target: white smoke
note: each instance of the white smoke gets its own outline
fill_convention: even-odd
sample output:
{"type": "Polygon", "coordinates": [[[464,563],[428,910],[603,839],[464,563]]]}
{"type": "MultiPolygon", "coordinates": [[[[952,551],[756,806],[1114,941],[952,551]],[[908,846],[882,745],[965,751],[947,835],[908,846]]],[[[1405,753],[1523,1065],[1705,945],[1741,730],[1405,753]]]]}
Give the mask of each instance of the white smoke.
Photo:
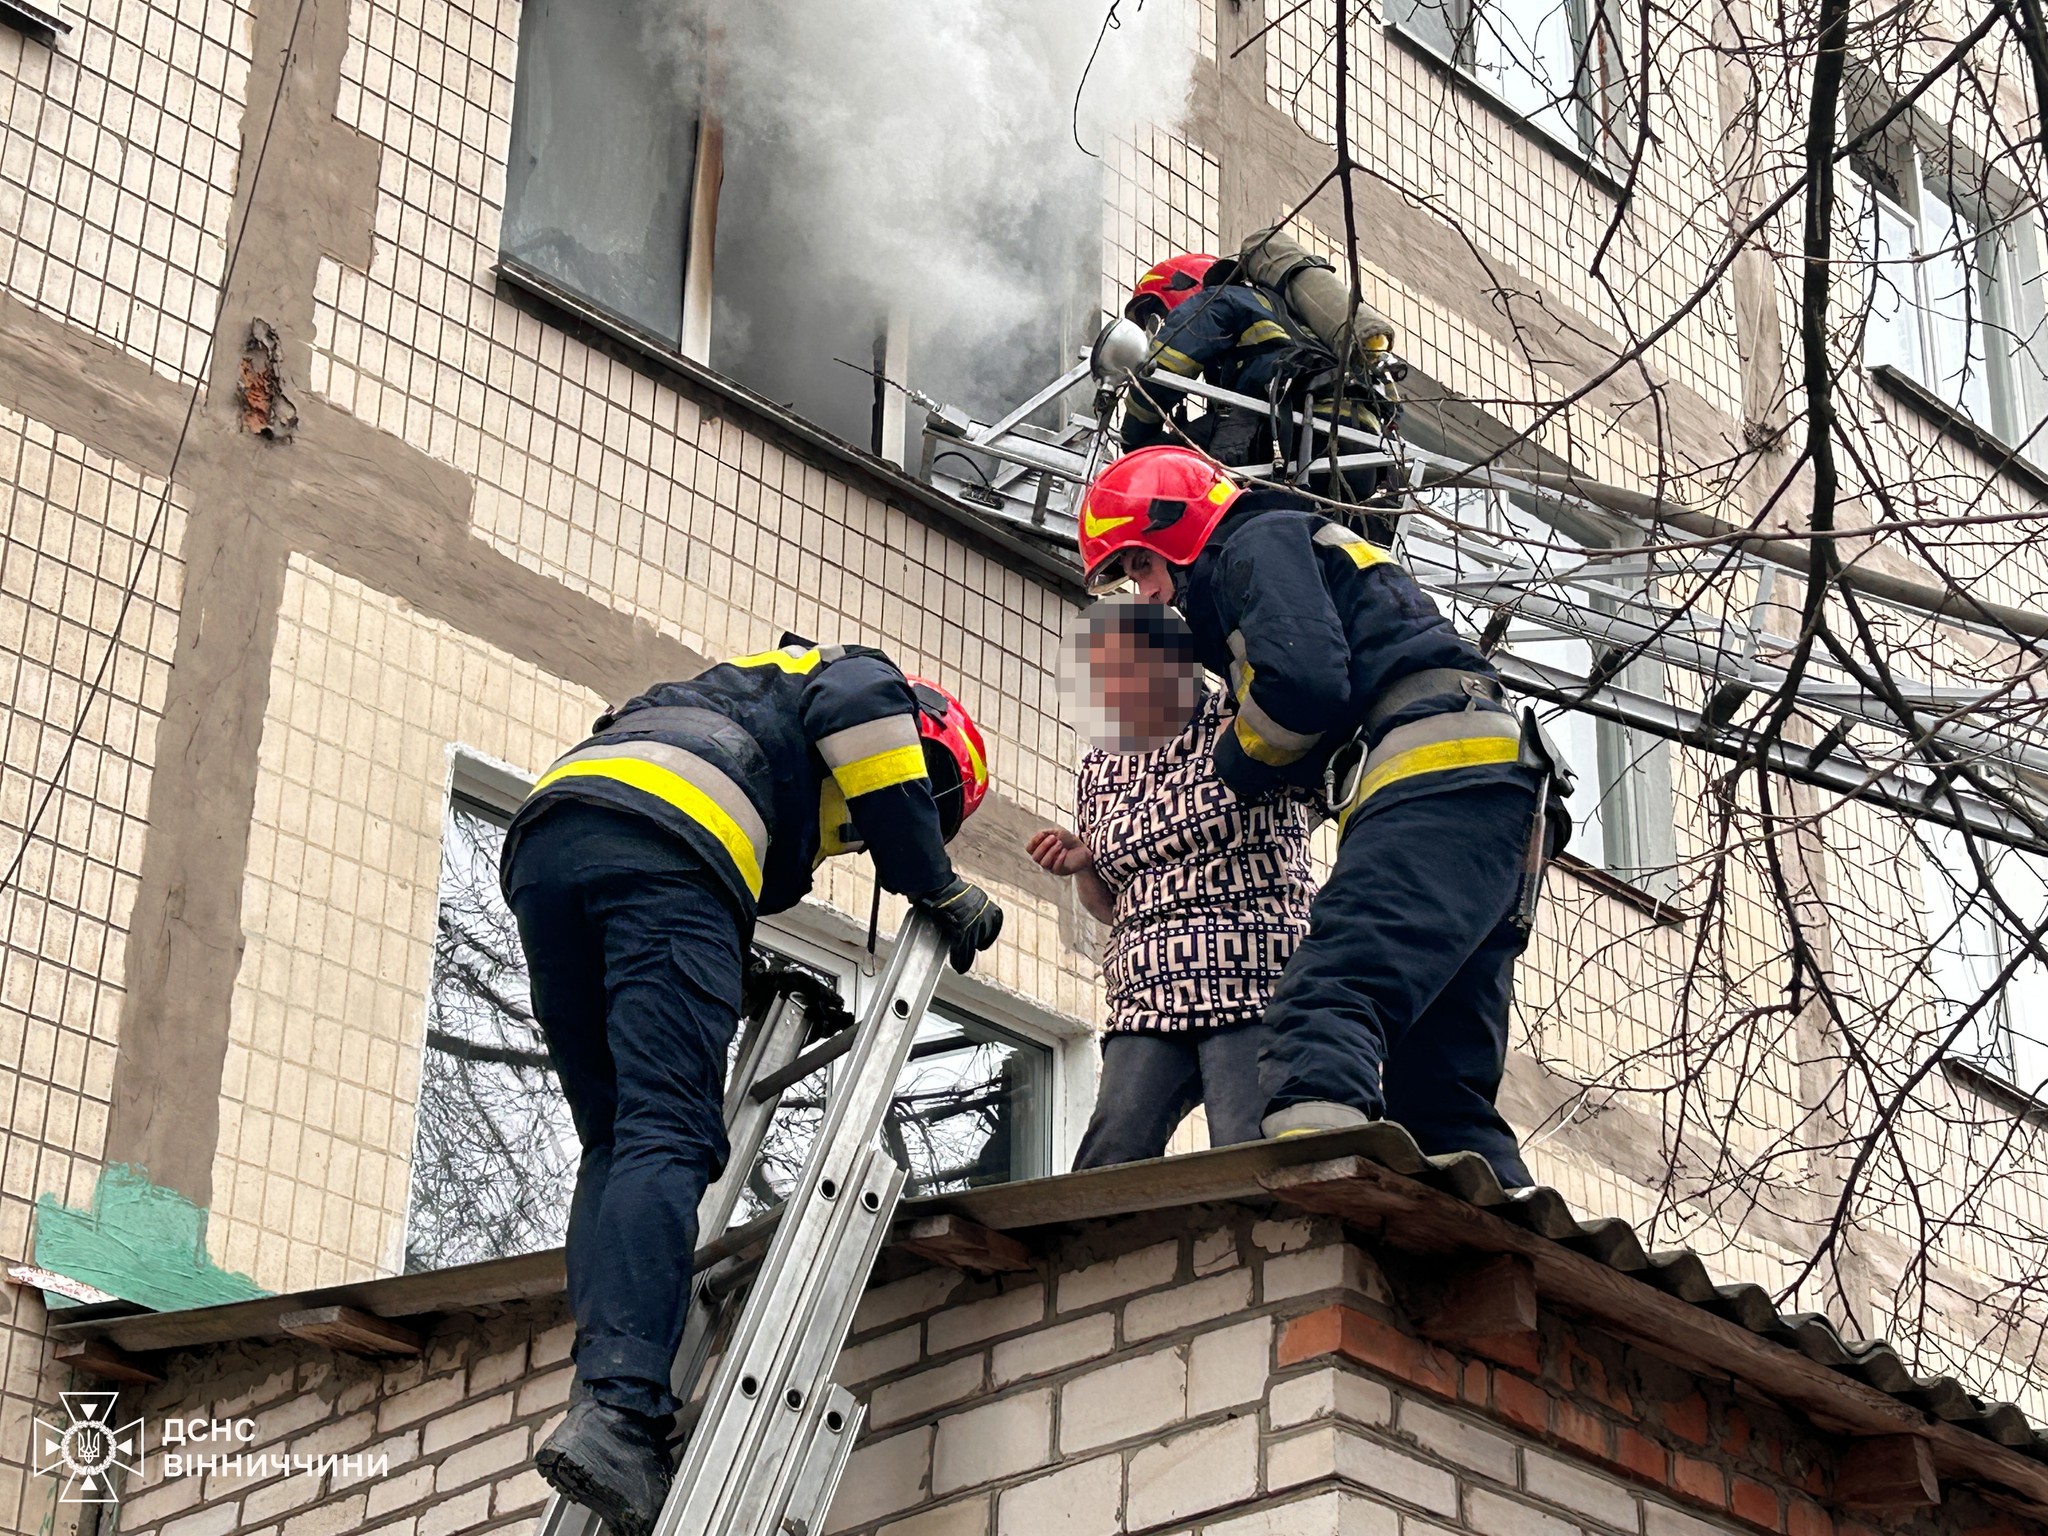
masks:
{"type": "MultiPolygon", "coordinates": [[[[720,236],[723,267],[729,214],[764,236],[746,241],[748,264],[773,263],[775,289],[830,290],[846,311],[910,316],[919,356],[995,354],[1072,302],[1078,273],[1100,267],[1102,166],[1075,144],[1077,91],[1079,140],[1098,156],[1140,122],[1177,123],[1185,110],[1195,58],[1193,0],[1118,0],[1115,26],[1103,31],[1106,0],[727,0],[712,9],[717,100],[729,147],[720,236]]],[[[749,317],[754,343],[769,320],[757,304],[749,317]]]]}

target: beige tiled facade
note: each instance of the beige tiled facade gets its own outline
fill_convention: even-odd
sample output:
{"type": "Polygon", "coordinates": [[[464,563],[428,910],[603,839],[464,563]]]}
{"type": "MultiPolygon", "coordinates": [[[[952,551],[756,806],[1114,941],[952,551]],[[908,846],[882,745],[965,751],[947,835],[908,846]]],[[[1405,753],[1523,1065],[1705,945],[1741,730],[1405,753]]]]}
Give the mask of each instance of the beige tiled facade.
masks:
{"type": "Polygon", "coordinates": [[[11,31],[0,33],[0,268],[9,295],[120,347],[171,380],[196,381],[216,323],[218,289],[224,272],[249,63],[250,7],[245,4],[125,0],[83,13],[62,49],[53,53],[11,31]]]}
{"type": "MultiPolygon", "coordinates": [[[[1073,590],[744,402],[514,299],[494,276],[518,55],[515,0],[305,0],[300,13],[123,0],[51,48],[0,30],[0,279],[10,336],[66,364],[0,378],[0,482],[9,488],[0,571],[1,857],[58,771],[82,684],[100,667],[144,529],[155,527],[106,677],[3,906],[0,1258],[28,1258],[36,1196],[84,1205],[104,1160],[152,1159],[150,1133],[109,1137],[110,1102],[173,1093],[209,1135],[187,1189],[211,1212],[211,1257],[279,1291],[357,1279],[394,1268],[402,1242],[443,818],[457,750],[530,774],[583,734],[593,713],[664,667],[765,648],[784,630],[875,644],[969,696],[993,743],[995,779],[1016,824],[1067,820],[1076,742],[1062,720],[1054,672],[1073,590]],[[229,857],[164,872],[138,897],[173,652],[207,678],[219,624],[253,635],[242,748],[201,730],[174,764],[182,804],[213,803],[229,857]],[[145,942],[161,948],[194,907],[228,913],[191,941],[212,955],[213,1000],[190,1083],[115,1086],[135,910],[159,916],[145,942]],[[280,314],[305,424],[289,446],[240,434],[225,371],[214,368],[186,451],[202,489],[162,483],[210,339],[231,355],[256,313],[280,314]],[[339,131],[364,150],[365,179],[319,189],[351,237],[306,236],[297,179],[343,175],[304,146],[339,131]],[[284,309],[220,287],[241,208],[286,291],[284,309]],[[185,601],[186,518],[207,520],[206,597],[185,601]],[[275,113],[276,55],[296,35],[306,63],[275,113]],[[279,178],[235,157],[274,134],[279,178]]],[[[1530,1131],[1531,1166],[1574,1204],[1700,1248],[1720,1276],[1782,1287],[1796,1278],[1841,1172],[1799,1137],[1830,1112],[1812,1018],[1768,1013],[1785,989],[1784,939],[1746,786],[1723,827],[1710,792],[1723,760],[1672,751],[1681,923],[1560,869],[1523,971],[1510,1095],[1546,1115],[1579,1083],[1598,1088],[1530,1131]],[[1679,1142],[1712,1169],[1784,1153],[1759,1209],[1686,1199],[1656,1159],[1679,1142]],[[1752,1054],[1692,1056],[1676,1021],[1740,1021],[1752,1054]]],[[[1721,114],[1713,51],[1677,48],[1657,124],[1684,151],[1649,158],[1602,283],[1587,271],[1614,211],[1612,188],[1366,24],[1352,134],[1376,177],[1458,223],[1508,287],[1608,336],[1656,324],[1701,283],[1727,231],[1727,184],[1704,174],[1721,114]]],[[[1234,62],[1260,7],[1196,7],[1195,109],[1185,125],[1151,124],[1105,147],[1101,287],[1107,309],[1162,255],[1228,246],[1306,190],[1267,176],[1275,143],[1317,168],[1335,134],[1329,0],[1270,8],[1271,30],[1234,62]],[[1215,108],[1232,69],[1271,116],[1239,137],[1215,108]]],[[[1917,1338],[1933,1365],[2040,1408],[2048,1399],[2021,1342],[1973,1333],[1971,1297],[2038,1266],[2048,1198],[2034,1141],[2003,1143],[1935,1076],[1897,1127],[1934,1205],[1957,1207],[1976,1170],[2001,1164],[1936,1251],[1930,1314],[1893,1309],[1911,1286],[1910,1190],[1878,1189],[1860,1209],[1858,1322],[1917,1338]]],[[[1576,387],[1584,369],[1516,332],[1494,294],[1448,294],[1407,255],[1404,226],[1363,229],[1361,282],[1428,376],[1519,430],[1576,387]]],[[[1933,999],[1906,955],[1925,918],[1919,850],[1897,818],[1850,805],[1824,821],[1832,952],[1861,1030],[1925,1037],[1933,999]]],[[[1665,473],[1709,481],[1708,449],[1737,443],[1750,416],[1728,280],[1650,351],[1693,415],[1692,462],[1660,445],[1655,413],[1599,395],[1548,418],[1537,443],[1599,479],[1644,490],[1665,473]]],[[[1084,1031],[1098,1016],[1096,972],[1056,894],[993,872],[1012,918],[985,975],[1053,1037],[1084,1031]]],[[[1873,397],[1880,472],[2001,513],[2040,503],[1951,437],[1873,397]]],[[[30,1403],[49,1393],[39,1304],[8,1290],[0,1405],[0,1528],[48,1491],[16,1465],[30,1403]]],[[[2040,604],[2048,558],[2014,540],[1957,541],[1947,555],[1993,601],[2040,604]]],[[[871,887],[860,865],[841,860],[815,893],[847,923],[866,923],[871,887]]],[[[1305,243],[1336,255],[1342,215],[1327,195],[1303,217],[1305,243]]],[[[1943,658],[1959,677],[2003,667],[1994,656],[1943,658]]],[[[1799,1300],[1840,1313],[1844,1299],[1812,1281],[1799,1300]]],[[[1672,693],[1697,705],[1702,681],[1673,673],[1672,693]]]]}
{"type": "MultiPolygon", "coordinates": [[[[102,1157],[120,1026],[125,965],[164,695],[181,610],[183,499],[161,480],[34,419],[0,407],[0,480],[9,486],[0,537],[0,864],[8,874],[0,894],[0,1082],[0,1252],[26,1258],[38,1195],[86,1204],[102,1157]]],[[[48,1484],[28,1481],[18,1463],[32,1413],[63,1375],[44,1366],[43,1305],[35,1293],[5,1287],[0,1299],[0,1525],[32,1530],[51,1504],[48,1484]]]]}

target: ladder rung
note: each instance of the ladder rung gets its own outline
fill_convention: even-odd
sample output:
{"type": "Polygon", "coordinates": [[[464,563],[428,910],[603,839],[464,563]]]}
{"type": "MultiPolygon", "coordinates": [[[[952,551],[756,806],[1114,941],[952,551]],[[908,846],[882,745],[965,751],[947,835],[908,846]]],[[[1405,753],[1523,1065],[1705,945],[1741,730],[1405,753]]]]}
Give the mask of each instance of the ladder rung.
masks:
{"type": "Polygon", "coordinates": [[[852,1048],[858,1036],[858,1025],[842,1030],[800,1054],[781,1069],[765,1076],[752,1085],[749,1095],[757,1102],[764,1102],[844,1055],[852,1048]]]}
{"type": "Polygon", "coordinates": [[[779,1204],[757,1217],[736,1227],[730,1227],[709,1241],[699,1245],[693,1257],[693,1271],[699,1273],[727,1258],[766,1243],[780,1222],[785,1206],[779,1204]]]}

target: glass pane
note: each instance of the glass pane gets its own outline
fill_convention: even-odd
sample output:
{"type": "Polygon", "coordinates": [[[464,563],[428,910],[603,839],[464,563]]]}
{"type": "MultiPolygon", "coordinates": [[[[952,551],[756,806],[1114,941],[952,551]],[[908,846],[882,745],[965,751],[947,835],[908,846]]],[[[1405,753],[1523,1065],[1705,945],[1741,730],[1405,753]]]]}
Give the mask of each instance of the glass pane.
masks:
{"type": "Polygon", "coordinates": [[[1946,401],[1981,423],[1992,424],[1991,396],[1984,330],[1984,301],[1977,270],[1978,231],[1975,223],[1929,189],[1923,190],[1919,231],[1923,254],[1923,289],[1932,348],[1931,368],[1926,382],[1946,401]]]}
{"type": "MultiPolygon", "coordinates": [[[[1928,911],[1929,969],[1944,1020],[1952,1021],[1977,1003],[1993,985],[2008,952],[1996,915],[1981,892],[1979,879],[1961,834],[1945,828],[1927,830],[1927,855],[1923,868],[1923,894],[1928,911]]],[[[1952,1048],[1955,1054],[1980,1059],[1993,1066],[2006,1054],[2002,1010],[1995,1002],[1980,1010],[1952,1048]]],[[[1981,850],[1989,858],[1995,852],[1987,847],[1981,850]]]]}
{"type": "Polygon", "coordinates": [[[680,342],[689,194],[693,176],[698,90],[694,47],[668,8],[643,0],[529,0],[523,7],[517,86],[508,163],[502,239],[503,254],[672,345],[680,342]]]}
{"type": "Polygon", "coordinates": [[[938,1003],[934,1005],[921,1025],[884,1128],[885,1145],[910,1171],[909,1195],[961,1190],[1041,1176],[1050,1172],[1051,1081],[1052,1053],[1047,1048],[1022,1040],[938,1003]]]}
{"type": "Polygon", "coordinates": [[[543,1249],[562,1242],[578,1158],[578,1143],[531,1008],[517,929],[499,891],[498,865],[505,825],[497,813],[456,797],[445,822],[438,918],[411,1176],[405,1266],[411,1272],[543,1249]]]}
{"type": "Polygon", "coordinates": [[[1385,15],[1387,23],[1401,29],[1449,61],[1455,61],[1457,56],[1457,16],[1463,9],[1462,0],[1386,0],[1385,15]]]}
{"type": "MultiPolygon", "coordinates": [[[[2048,967],[2031,958],[2022,961],[2005,986],[2001,1011],[2004,1038],[2000,1041],[2001,1069],[2011,1083],[2029,1093],[2039,1093],[2048,1082],[2048,967]]],[[[1995,886],[2026,929],[2016,932],[2012,920],[1999,914],[1996,920],[2003,934],[2002,953],[2009,957],[2024,948],[2024,939],[2048,920],[2048,864],[2036,856],[2011,849],[1999,849],[1994,867],[1995,886]]]]}
{"type": "Polygon", "coordinates": [[[1477,11],[1471,44],[1473,73],[1530,121],[1575,147],[1579,142],[1579,62],[1581,35],[1575,17],[1577,6],[1557,0],[1484,0],[1477,11]]]}
{"type": "Polygon", "coordinates": [[[1869,265],[1863,362],[1870,366],[1888,365],[1915,379],[1925,380],[1915,268],[1913,263],[1914,235],[1911,219],[1882,197],[1870,193],[1866,216],[1858,218],[1857,227],[1862,254],[1869,265]]]}

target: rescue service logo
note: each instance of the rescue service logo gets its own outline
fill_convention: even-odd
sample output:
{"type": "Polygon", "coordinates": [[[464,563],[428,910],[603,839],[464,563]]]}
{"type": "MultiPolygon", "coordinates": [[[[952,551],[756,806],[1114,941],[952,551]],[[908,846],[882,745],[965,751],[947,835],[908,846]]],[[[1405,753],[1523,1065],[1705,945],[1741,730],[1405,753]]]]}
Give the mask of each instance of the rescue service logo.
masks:
{"type": "Polygon", "coordinates": [[[115,1504],[114,1473],[135,1473],[145,1455],[143,1422],[140,1418],[121,1425],[114,1422],[118,1392],[65,1391],[60,1397],[69,1422],[58,1424],[39,1417],[34,1422],[33,1462],[35,1474],[64,1478],[60,1503],[115,1504]]]}
{"type": "MultiPolygon", "coordinates": [[[[36,1475],[61,1479],[60,1504],[117,1504],[120,1484],[134,1476],[148,1482],[150,1422],[140,1418],[116,1424],[117,1392],[61,1392],[67,1424],[36,1417],[33,1427],[33,1468],[36,1475]]],[[[335,1480],[335,1486],[389,1475],[389,1452],[326,1453],[249,1449],[259,1433],[254,1419],[163,1418],[155,1422],[157,1484],[189,1476],[238,1481],[304,1476],[335,1480]]]]}

